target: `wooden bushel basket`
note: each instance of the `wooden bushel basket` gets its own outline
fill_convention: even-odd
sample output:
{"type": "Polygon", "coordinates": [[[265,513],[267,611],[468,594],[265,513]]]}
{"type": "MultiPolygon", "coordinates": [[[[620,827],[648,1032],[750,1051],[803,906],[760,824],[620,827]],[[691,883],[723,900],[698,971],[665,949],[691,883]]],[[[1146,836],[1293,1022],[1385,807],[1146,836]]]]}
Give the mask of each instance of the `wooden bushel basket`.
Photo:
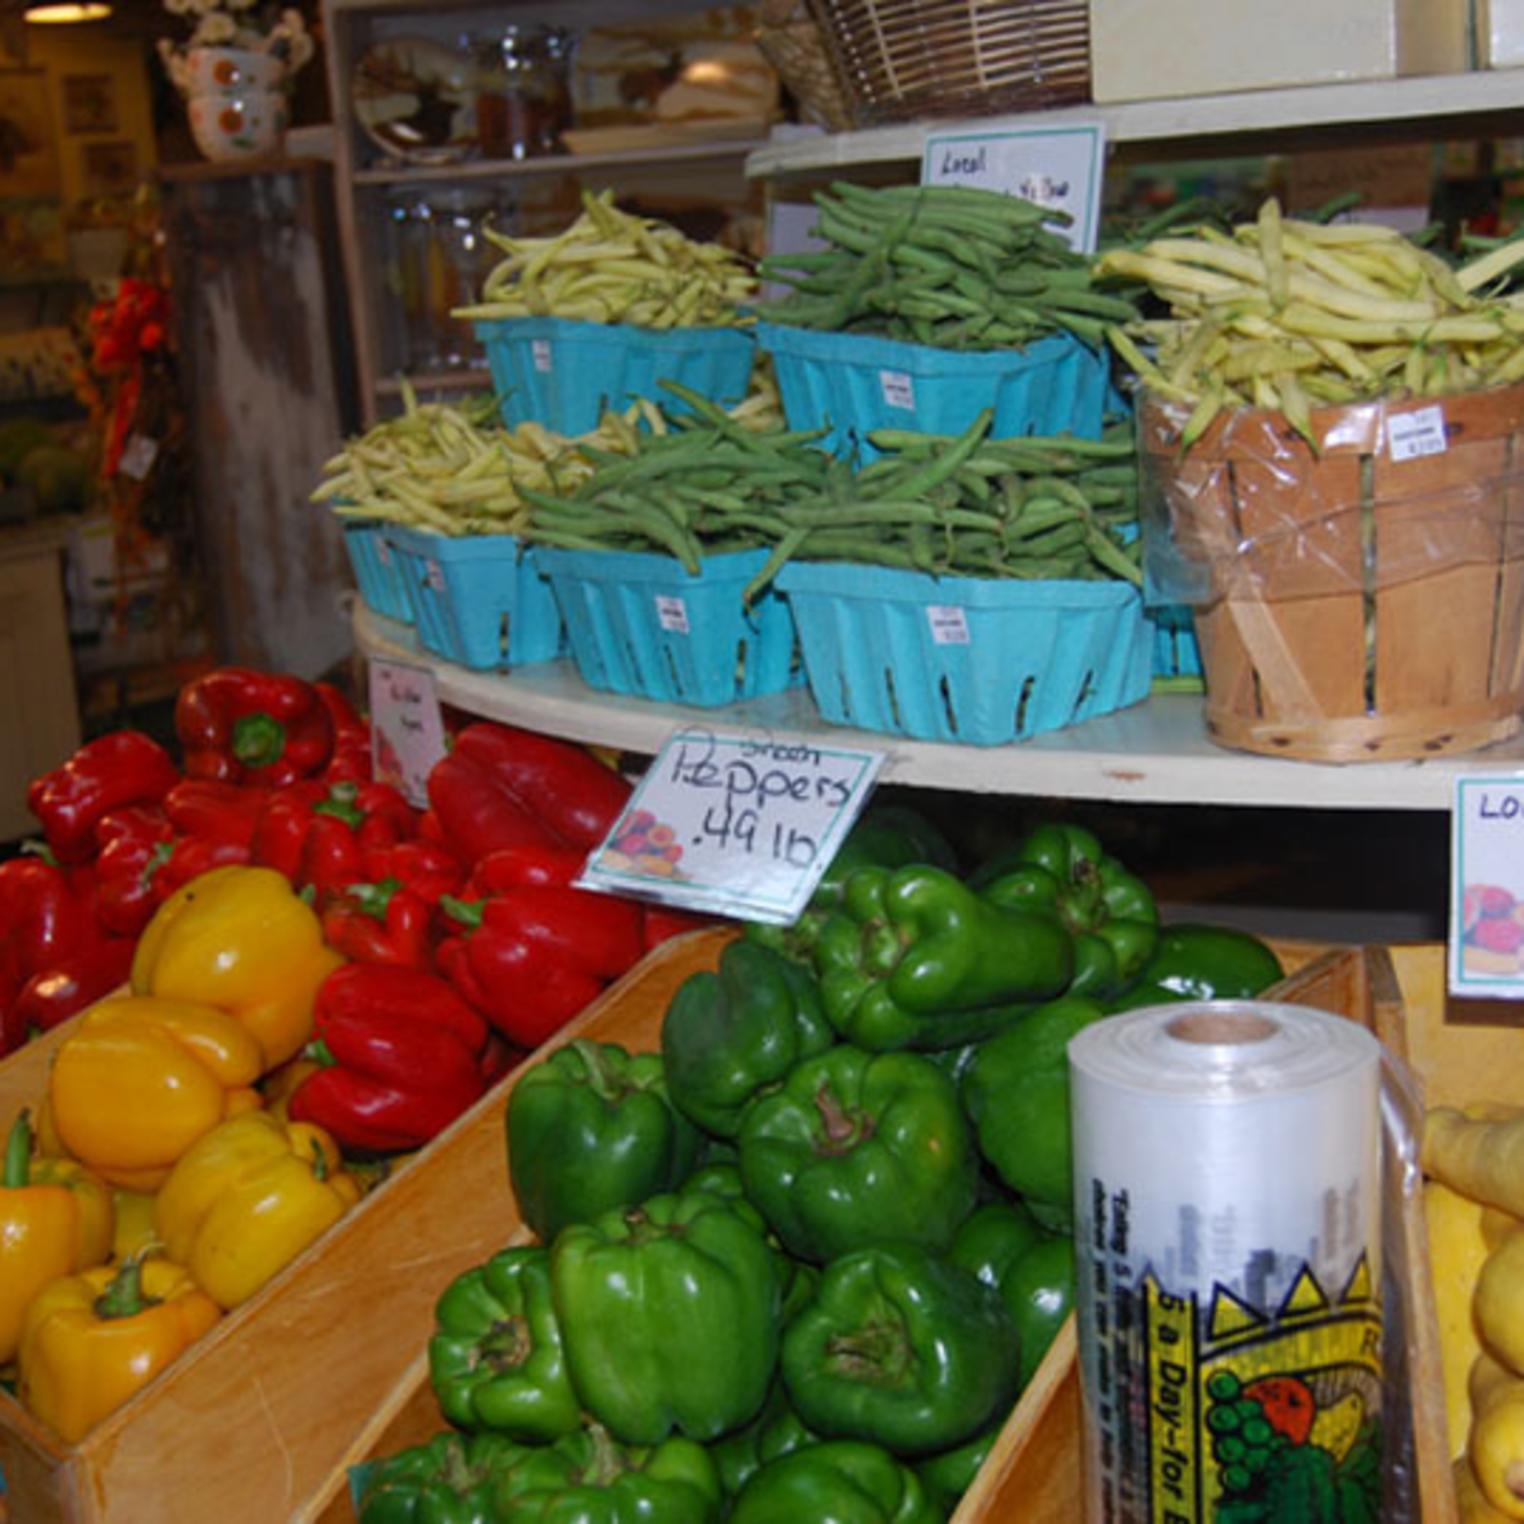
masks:
{"type": "Polygon", "coordinates": [[[1313,411],[1316,455],[1279,412],[1244,409],[1222,414],[1183,457],[1179,449],[1180,410],[1149,401],[1139,413],[1147,485],[1162,492],[1176,546],[1185,557],[1210,564],[1215,600],[1194,609],[1205,677],[1207,731],[1222,745],[1266,754],[1331,762],[1416,758],[1472,750],[1517,733],[1524,704],[1524,484],[1517,475],[1524,432],[1524,385],[1397,404],[1356,404],[1313,411]],[[1441,408],[1446,443],[1442,453],[1392,459],[1390,419],[1441,408]]]}

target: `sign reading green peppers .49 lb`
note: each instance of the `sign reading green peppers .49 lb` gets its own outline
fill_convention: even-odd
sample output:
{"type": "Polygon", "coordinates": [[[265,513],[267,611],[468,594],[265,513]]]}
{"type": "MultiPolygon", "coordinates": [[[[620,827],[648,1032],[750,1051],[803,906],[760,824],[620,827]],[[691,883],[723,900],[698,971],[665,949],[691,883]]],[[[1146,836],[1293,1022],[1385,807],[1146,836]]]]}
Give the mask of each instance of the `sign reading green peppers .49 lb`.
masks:
{"type": "Polygon", "coordinates": [[[506,1111],[510,1179],[523,1219],[547,1243],[568,1223],[585,1221],[611,1209],[634,1204],[676,1186],[691,1172],[704,1141],[696,1128],[673,1108],[667,1095],[662,1059],[656,1054],[631,1055],[619,1045],[578,1039],[528,1069],[515,1085],[506,1111]]]}
{"type": "Polygon", "coordinates": [[[844,1042],[798,1065],[781,1088],[757,1100],[747,1114],[739,1140],[741,1173],[746,1192],[790,1254],[819,1262],[873,1243],[898,1239],[944,1249],[975,1201],[977,1166],[972,1137],[953,1081],[930,1061],[912,1053],[871,1054],[844,1042]]]}
{"type": "Polygon", "coordinates": [[[1074,970],[1068,993],[1106,1001],[1121,993],[1137,976],[1154,949],[1158,936],[1158,913],[1147,885],[1106,852],[1094,834],[1080,826],[1049,823],[1031,832],[1018,847],[983,866],[969,881],[991,905],[1055,917],[1074,938],[1074,970]]]}
{"type": "Polygon", "coordinates": [[[749,1420],[763,1406],[778,1358],[781,1288],[773,1250],[756,1227],[721,1198],[701,1191],[656,1196],[639,1205],[565,1227],[551,1249],[552,1285],[573,1384],[587,1412],[627,1444],[656,1444],[676,1430],[698,1441],[711,1440],[749,1420]]]}
{"type": "Polygon", "coordinates": [[[895,870],[871,867],[852,873],[845,886],[842,910],[828,919],[816,943],[815,958],[826,1016],[847,1041],[874,1051],[947,1048],[983,1038],[1009,1024],[1015,1003],[1046,1000],[1067,989],[1074,971],[1074,947],[1069,932],[1043,907],[1008,909],[977,894],[952,875],[930,866],[917,865],[895,870]]]}

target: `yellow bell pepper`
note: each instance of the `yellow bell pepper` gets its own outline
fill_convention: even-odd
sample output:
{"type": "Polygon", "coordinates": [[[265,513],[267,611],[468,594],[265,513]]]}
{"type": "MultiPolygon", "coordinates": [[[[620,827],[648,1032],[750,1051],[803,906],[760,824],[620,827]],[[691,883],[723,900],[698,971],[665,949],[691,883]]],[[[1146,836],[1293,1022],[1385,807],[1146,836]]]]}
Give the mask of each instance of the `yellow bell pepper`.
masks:
{"type": "Polygon", "coordinates": [[[158,1243],[154,1225],[155,1195],[148,1193],[116,1188],[111,1195],[115,1211],[115,1225],[111,1248],[111,1260],[118,1264],[139,1253],[158,1243]]]}
{"type": "Polygon", "coordinates": [[[253,1112],[223,1123],[197,1142],[180,1160],[157,1197],[154,1226],[170,1257],[188,1268],[200,1286],[226,1311],[247,1300],[360,1199],[360,1184],[341,1167],[339,1150],[329,1133],[308,1123],[283,1124],[265,1112],[253,1112]]]}
{"type": "Polygon", "coordinates": [[[258,1043],[236,1018],[211,1006],[165,999],[128,997],[109,1001],[80,1015],[55,1054],[49,1077],[49,1103],[53,1124],[66,1150],[115,1186],[152,1191],[164,1182],[177,1159],[201,1136],[229,1116],[260,1104],[254,1086],[262,1061],[258,1043]]]}
{"type": "Polygon", "coordinates": [[[290,1060],[265,1076],[260,1085],[265,1110],[283,1123],[289,1119],[289,1104],[291,1097],[306,1078],[320,1070],[324,1066],[314,1059],[299,1056],[290,1060]]]}
{"type": "Polygon", "coordinates": [[[281,873],[271,868],[231,866],[215,869],[181,887],[165,901],[144,930],[134,956],[131,982],[134,993],[207,1003],[237,1016],[260,1044],[264,1072],[295,1056],[311,1037],[314,996],[323,979],[344,960],[323,943],[320,919],[281,873]]]}
{"type": "Polygon", "coordinates": [[[24,1406],[68,1443],[77,1443],[88,1431],[136,1393],[216,1323],[221,1313],[183,1268],[162,1260],[133,1258],[118,1268],[98,1267],[51,1283],[34,1299],[26,1317],[20,1344],[18,1394],[24,1406]]]}
{"type": "Polygon", "coordinates": [[[28,1111],[22,1110],[10,1128],[0,1175],[0,1365],[8,1362],[16,1355],[25,1313],[33,1298],[51,1281],[103,1262],[109,1252],[112,1229],[112,1205],[104,1184],[75,1161],[31,1157],[32,1135],[28,1111]]]}

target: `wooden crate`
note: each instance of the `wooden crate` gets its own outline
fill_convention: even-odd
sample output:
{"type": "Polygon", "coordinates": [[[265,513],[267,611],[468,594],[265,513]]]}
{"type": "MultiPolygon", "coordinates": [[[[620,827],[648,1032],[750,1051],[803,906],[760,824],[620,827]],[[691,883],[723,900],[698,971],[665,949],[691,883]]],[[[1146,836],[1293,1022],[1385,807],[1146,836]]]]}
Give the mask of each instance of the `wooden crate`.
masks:
{"type": "MultiPolygon", "coordinates": [[[[13,1524],[269,1524],[313,1520],[345,1486],[347,1465],[367,1452],[424,1375],[421,1357],[433,1328],[433,1303],[452,1278],[504,1246],[520,1230],[507,1177],[504,1113],[516,1076],[510,1075],[262,1290],[74,1448],[66,1446],[0,1392],[0,1454],[13,1524]]],[[[667,1002],[689,972],[714,965],[728,934],[702,931],[663,945],[546,1045],[545,1052],[582,1034],[654,1048],[667,1002]]],[[[41,1097],[60,1030],[0,1062],[0,1130],[41,1097]]]]}

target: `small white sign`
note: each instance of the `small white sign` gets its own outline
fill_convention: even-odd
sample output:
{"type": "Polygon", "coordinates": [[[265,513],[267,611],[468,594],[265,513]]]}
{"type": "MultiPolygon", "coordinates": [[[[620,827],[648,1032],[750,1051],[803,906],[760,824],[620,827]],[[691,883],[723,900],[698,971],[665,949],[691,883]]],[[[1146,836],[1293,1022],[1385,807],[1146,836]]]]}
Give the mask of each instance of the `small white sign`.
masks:
{"type": "Polygon", "coordinates": [[[1388,453],[1395,463],[1442,454],[1448,449],[1443,406],[1435,404],[1404,413],[1391,413],[1387,418],[1388,453]]]}
{"type": "Polygon", "coordinates": [[[905,372],[886,370],[880,370],[879,376],[883,400],[886,407],[913,412],[916,406],[913,376],[905,372]]]}
{"type": "Polygon", "coordinates": [[[429,586],[435,591],[442,594],[445,590],[445,581],[442,567],[436,559],[428,558],[426,568],[426,579],[429,586]]]}
{"type": "Polygon", "coordinates": [[[588,859],[578,883],[585,888],[639,896],[690,909],[774,924],[789,924],[798,917],[865,802],[885,757],[883,752],[828,747],[793,737],[722,735],[706,730],[681,730],[667,740],[617,822],[588,859]]]}
{"type": "Polygon", "coordinates": [[[690,630],[685,600],[681,596],[659,595],[654,596],[656,611],[661,628],[667,632],[688,635],[690,630]]]}
{"type": "Polygon", "coordinates": [[[146,435],[135,433],[128,439],[118,459],[118,471],[133,480],[141,482],[147,478],[157,458],[159,446],[157,441],[146,435]]]}
{"type": "Polygon", "coordinates": [[[393,556],[389,545],[383,536],[377,535],[373,541],[379,562],[382,566],[389,567],[393,564],[393,556]]]}
{"type": "Polygon", "coordinates": [[[1068,214],[1072,220],[1067,226],[1051,225],[1051,230],[1080,252],[1093,253],[1097,243],[1105,153],[1104,124],[1096,122],[1054,127],[1037,127],[1015,131],[931,134],[924,145],[921,183],[958,185],[1007,193],[1068,214]]]}
{"type": "Polygon", "coordinates": [[[553,368],[552,347],[550,341],[546,339],[532,339],[531,344],[532,363],[537,373],[549,374],[553,368]]]}
{"type": "Polygon", "coordinates": [[[961,606],[929,605],[926,610],[932,641],[938,645],[969,645],[970,634],[965,611],[961,606]]]}
{"type": "Polygon", "coordinates": [[[372,759],[376,779],[396,786],[417,808],[428,808],[427,783],[429,774],[446,753],[444,726],[431,670],[391,661],[371,660],[369,668],[369,687],[372,733],[372,759]]]}
{"type": "Polygon", "coordinates": [[[1452,813],[1451,909],[1448,942],[1450,991],[1459,996],[1524,999],[1524,774],[1457,778],[1452,813]]]}

